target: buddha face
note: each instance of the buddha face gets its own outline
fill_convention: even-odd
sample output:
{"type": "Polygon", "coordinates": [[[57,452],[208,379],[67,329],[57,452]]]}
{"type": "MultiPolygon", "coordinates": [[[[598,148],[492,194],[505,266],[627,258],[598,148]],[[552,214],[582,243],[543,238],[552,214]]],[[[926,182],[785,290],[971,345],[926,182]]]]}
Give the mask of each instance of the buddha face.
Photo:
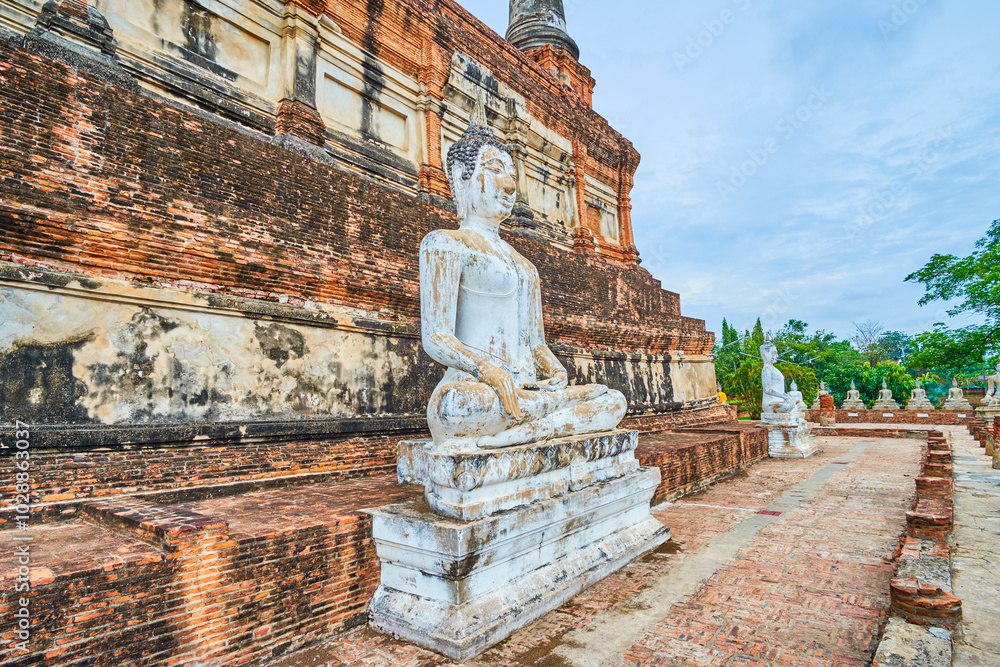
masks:
{"type": "Polygon", "coordinates": [[[777,348],[772,344],[766,344],[761,346],[760,350],[762,358],[765,363],[774,364],[777,362],[778,358],[777,348]]]}
{"type": "Polygon", "coordinates": [[[510,155],[494,146],[487,145],[481,149],[472,178],[463,182],[464,190],[461,196],[464,200],[462,208],[467,216],[474,216],[498,223],[509,217],[515,203],[516,185],[516,172],[510,155]]]}

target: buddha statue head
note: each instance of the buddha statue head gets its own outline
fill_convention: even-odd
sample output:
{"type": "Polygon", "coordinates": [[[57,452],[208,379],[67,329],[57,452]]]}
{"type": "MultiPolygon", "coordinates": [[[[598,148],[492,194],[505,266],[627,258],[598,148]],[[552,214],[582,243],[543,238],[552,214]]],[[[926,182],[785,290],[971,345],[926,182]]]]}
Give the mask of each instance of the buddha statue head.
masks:
{"type": "Polygon", "coordinates": [[[772,341],[766,340],[764,344],[759,347],[762,360],[769,365],[774,365],[778,360],[778,352],[776,347],[772,341]]]}
{"type": "Polygon", "coordinates": [[[957,389],[959,386],[959,384],[957,378],[953,378],[951,382],[953,388],[957,389]]]}
{"type": "Polygon", "coordinates": [[[448,176],[460,223],[474,217],[498,224],[509,217],[515,203],[516,185],[516,173],[512,157],[507,146],[494,135],[487,124],[484,100],[480,94],[470,125],[459,141],[449,148],[447,156],[448,176]]]}

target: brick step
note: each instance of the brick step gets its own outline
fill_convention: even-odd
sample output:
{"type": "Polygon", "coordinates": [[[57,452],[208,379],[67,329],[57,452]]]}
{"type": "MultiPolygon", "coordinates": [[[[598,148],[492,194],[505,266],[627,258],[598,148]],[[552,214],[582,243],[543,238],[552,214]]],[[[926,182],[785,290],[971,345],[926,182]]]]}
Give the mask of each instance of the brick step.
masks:
{"type": "MultiPolygon", "coordinates": [[[[107,449],[76,451],[49,449],[32,450],[32,489],[30,494],[33,519],[49,520],[77,512],[82,502],[116,496],[163,495],[157,502],[172,502],[171,494],[206,494],[230,486],[230,493],[268,485],[285,485],[299,481],[333,481],[395,472],[397,437],[362,437],[348,439],[295,442],[280,441],[211,443],[202,445],[181,442],[127,449],[107,449]]],[[[0,526],[12,521],[14,490],[12,478],[0,484],[0,526]]]]}
{"type": "Polygon", "coordinates": [[[931,499],[918,499],[914,509],[906,513],[908,530],[910,536],[943,538],[952,530],[954,518],[953,504],[951,500],[931,499]]]}
{"type": "Polygon", "coordinates": [[[950,463],[945,464],[925,463],[923,466],[923,476],[937,478],[953,478],[953,465],[950,463]]]}
{"type": "Polygon", "coordinates": [[[917,578],[903,578],[897,577],[890,581],[891,605],[894,612],[912,624],[944,627],[954,631],[962,622],[962,600],[940,585],[924,582],[917,578]]]}
{"type": "Polygon", "coordinates": [[[915,479],[917,495],[918,499],[929,499],[950,500],[953,498],[954,486],[952,478],[936,477],[920,477],[915,479]]]}
{"type": "MultiPolygon", "coordinates": [[[[73,520],[32,525],[32,606],[39,611],[31,640],[32,652],[6,664],[16,667],[40,664],[85,662],[95,665],[194,663],[232,665],[271,659],[283,651],[366,622],[368,605],[378,583],[379,566],[371,539],[371,521],[362,509],[420,497],[420,488],[398,486],[395,475],[285,488],[170,505],[126,497],[84,503],[73,520]]],[[[0,583],[17,576],[17,559],[0,559],[0,583]]],[[[0,531],[2,554],[14,554],[16,530],[0,531]]],[[[0,616],[10,613],[12,600],[0,599],[0,616]]]]}
{"type": "Polygon", "coordinates": [[[928,449],[925,459],[928,463],[937,464],[952,464],[952,454],[950,450],[928,449]]]}

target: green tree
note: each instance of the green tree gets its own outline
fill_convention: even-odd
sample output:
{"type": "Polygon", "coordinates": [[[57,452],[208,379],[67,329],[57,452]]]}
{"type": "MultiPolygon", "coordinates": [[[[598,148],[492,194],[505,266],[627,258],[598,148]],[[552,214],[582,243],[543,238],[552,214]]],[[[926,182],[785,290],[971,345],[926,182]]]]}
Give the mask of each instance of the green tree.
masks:
{"type": "Polygon", "coordinates": [[[985,353],[978,327],[973,327],[971,331],[966,329],[949,330],[944,323],[936,323],[933,331],[925,332],[916,335],[913,340],[913,352],[907,359],[907,367],[914,370],[947,372],[981,367],[986,365],[985,353]]]}
{"type": "Polygon", "coordinates": [[[888,359],[902,363],[906,361],[913,350],[913,338],[905,333],[897,331],[890,331],[883,334],[880,344],[888,359]]]}
{"type": "Polygon", "coordinates": [[[774,342],[782,352],[782,358],[792,363],[812,367],[818,379],[829,382],[836,376],[835,369],[845,365],[856,366],[861,360],[861,355],[846,341],[837,341],[835,335],[822,330],[809,334],[807,323],[797,320],[791,320],[773,336],[774,342]]]}
{"type": "Polygon", "coordinates": [[[715,346],[717,380],[725,393],[732,395],[731,377],[741,363],[741,347],[739,343],[740,339],[738,331],[724,319],[722,326],[722,340],[715,346]]]}
{"type": "Polygon", "coordinates": [[[1000,346],[1000,219],[994,220],[986,235],[975,244],[975,249],[968,257],[960,258],[953,255],[935,254],[923,268],[907,276],[906,281],[924,284],[925,293],[919,302],[921,306],[938,300],[959,302],[947,312],[952,316],[963,314],[978,314],[986,320],[983,325],[967,327],[955,333],[967,345],[975,345],[988,354],[996,352],[1000,346]]]}

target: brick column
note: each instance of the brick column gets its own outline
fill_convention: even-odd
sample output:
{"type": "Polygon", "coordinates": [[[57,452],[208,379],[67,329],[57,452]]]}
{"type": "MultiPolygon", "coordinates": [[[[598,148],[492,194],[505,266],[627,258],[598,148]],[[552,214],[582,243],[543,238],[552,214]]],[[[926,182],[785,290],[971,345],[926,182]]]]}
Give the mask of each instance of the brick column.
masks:
{"type": "Polygon", "coordinates": [[[597,254],[598,244],[595,232],[600,230],[593,230],[588,226],[586,196],[586,179],[585,164],[587,157],[586,147],[580,141],[573,141],[573,159],[576,212],[577,223],[574,230],[574,250],[582,254],[597,254]]]}
{"type": "MultiPolygon", "coordinates": [[[[418,177],[418,187],[421,195],[449,199],[450,189],[444,165],[444,156],[442,152],[442,136],[443,90],[446,74],[442,68],[440,48],[430,35],[425,35],[422,41],[421,58],[418,79],[421,87],[421,91],[418,109],[422,118],[423,158],[418,177]]],[[[433,22],[429,20],[421,25],[431,26],[433,22]]]]}
{"type": "Polygon", "coordinates": [[[639,254],[634,242],[631,218],[631,191],[634,185],[634,176],[639,164],[640,156],[631,143],[623,139],[625,143],[619,162],[619,179],[617,195],[618,204],[619,242],[622,248],[625,261],[632,263],[637,263],[639,254]]]}
{"type": "Polygon", "coordinates": [[[326,127],[317,109],[316,102],[316,82],[317,76],[316,61],[319,47],[317,27],[317,19],[293,2],[286,6],[285,10],[283,31],[284,89],[277,111],[276,134],[293,136],[318,146],[323,146],[326,127]]]}
{"type": "Polygon", "coordinates": [[[30,34],[37,37],[53,34],[73,43],[81,44],[98,51],[110,59],[116,59],[116,50],[113,33],[105,17],[90,3],[94,0],[51,0],[44,4],[36,20],[36,26],[30,34]]]}

